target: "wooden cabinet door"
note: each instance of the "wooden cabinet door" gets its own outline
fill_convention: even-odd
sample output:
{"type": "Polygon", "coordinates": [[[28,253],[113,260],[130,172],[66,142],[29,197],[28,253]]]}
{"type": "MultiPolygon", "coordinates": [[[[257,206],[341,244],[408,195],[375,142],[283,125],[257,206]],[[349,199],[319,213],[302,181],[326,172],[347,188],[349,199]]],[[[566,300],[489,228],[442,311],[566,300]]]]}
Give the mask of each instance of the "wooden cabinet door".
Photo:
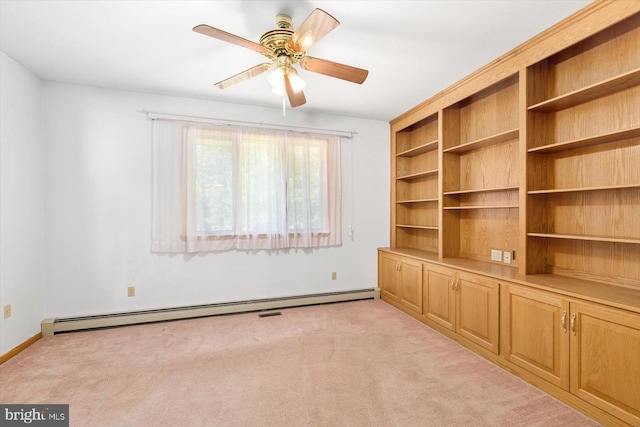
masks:
{"type": "Polygon", "coordinates": [[[457,295],[457,306],[456,332],[467,339],[496,354],[499,354],[499,283],[489,279],[465,273],[459,273],[454,289],[457,295]]]}
{"type": "Polygon", "coordinates": [[[551,293],[536,291],[515,286],[504,286],[501,292],[501,302],[502,320],[501,327],[502,353],[507,360],[568,391],[569,387],[569,302],[551,293]]]}
{"type": "Polygon", "coordinates": [[[454,271],[443,267],[433,266],[425,263],[423,271],[423,312],[426,317],[448,329],[454,331],[455,329],[455,295],[453,291],[453,284],[455,279],[455,275],[454,271]]]}
{"type": "Polygon", "coordinates": [[[640,314],[629,312],[587,303],[571,303],[571,348],[571,392],[586,401],[633,425],[640,426],[640,314]]]}
{"type": "Polygon", "coordinates": [[[384,253],[379,253],[378,274],[378,284],[381,291],[381,295],[382,297],[399,303],[398,273],[399,263],[398,257],[384,253]]]}
{"type": "Polygon", "coordinates": [[[399,282],[400,300],[401,304],[419,314],[422,314],[422,263],[420,262],[406,259],[401,259],[398,274],[399,272],[398,284],[399,282]]]}

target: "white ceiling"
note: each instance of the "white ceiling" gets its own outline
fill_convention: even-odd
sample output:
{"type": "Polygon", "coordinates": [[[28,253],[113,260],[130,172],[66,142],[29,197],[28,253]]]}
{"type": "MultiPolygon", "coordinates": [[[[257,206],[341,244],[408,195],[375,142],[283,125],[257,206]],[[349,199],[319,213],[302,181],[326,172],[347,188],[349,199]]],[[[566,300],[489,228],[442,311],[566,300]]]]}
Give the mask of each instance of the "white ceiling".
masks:
{"type": "Polygon", "coordinates": [[[266,73],[227,90],[213,88],[214,83],[262,62],[264,58],[256,52],[193,32],[191,27],[204,23],[256,42],[264,32],[275,28],[275,15],[282,12],[291,15],[295,29],[316,8],[323,8],[342,24],[309,50],[308,55],[369,69],[369,76],[362,86],[302,70],[298,73],[308,83],[305,92],[307,103],[299,109],[389,121],[588,4],[591,0],[486,0],[377,1],[282,0],[248,1],[46,1],[0,0],[0,50],[45,80],[265,106],[280,107],[281,99],[271,94],[266,73]]]}

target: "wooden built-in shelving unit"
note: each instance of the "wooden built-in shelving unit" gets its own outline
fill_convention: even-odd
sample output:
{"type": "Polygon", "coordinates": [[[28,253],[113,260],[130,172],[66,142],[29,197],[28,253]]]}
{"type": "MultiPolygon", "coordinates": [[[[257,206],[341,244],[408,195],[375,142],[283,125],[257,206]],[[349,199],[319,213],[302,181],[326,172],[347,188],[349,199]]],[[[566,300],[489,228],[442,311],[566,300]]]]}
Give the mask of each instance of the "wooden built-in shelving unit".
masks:
{"type": "Polygon", "coordinates": [[[519,203],[519,158],[518,97],[519,81],[518,74],[514,74],[444,109],[442,113],[442,239],[439,250],[443,257],[462,257],[489,261],[491,248],[517,249],[518,241],[519,203]],[[507,226],[492,231],[488,227],[493,220],[503,222],[507,226]]]}
{"type": "Polygon", "coordinates": [[[526,162],[527,252],[536,255],[527,257],[525,274],[559,274],[579,278],[640,287],[640,167],[640,71],[640,32],[636,15],[528,67],[526,162]]]}
{"type": "Polygon", "coordinates": [[[457,99],[448,92],[392,121],[392,206],[391,247],[423,250],[443,258],[465,258],[490,262],[491,248],[515,253],[510,266],[522,274],[554,274],[640,288],[640,245],[640,98],[640,34],[637,13],[624,10],[617,14],[610,11],[621,6],[605,1],[592,8],[605,9],[612,23],[597,30],[581,30],[584,35],[579,41],[550,49],[543,55],[535,49],[530,62],[522,61],[508,74],[502,65],[494,65],[503,77],[496,79],[481,74],[466,84],[456,84],[452,92],[464,94],[457,99]]]}
{"type": "Polygon", "coordinates": [[[379,250],[379,277],[383,299],[607,425],[640,425],[640,364],[627,361],[640,355],[640,2],[597,0],[581,11],[404,114],[391,121],[391,208],[390,247],[379,250]],[[501,261],[492,260],[492,249],[500,250],[501,261]],[[511,262],[503,263],[503,253],[511,262]]]}
{"type": "Polygon", "coordinates": [[[394,208],[392,214],[394,225],[392,232],[392,238],[396,244],[404,247],[417,248],[432,252],[437,252],[439,237],[439,224],[438,215],[440,199],[438,193],[438,182],[440,170],[438,156],[439,141],[438,134],[438,115],[426,118],[406,128],[392,136],[393,153],[392,166],[392,188],[394,208]]]}

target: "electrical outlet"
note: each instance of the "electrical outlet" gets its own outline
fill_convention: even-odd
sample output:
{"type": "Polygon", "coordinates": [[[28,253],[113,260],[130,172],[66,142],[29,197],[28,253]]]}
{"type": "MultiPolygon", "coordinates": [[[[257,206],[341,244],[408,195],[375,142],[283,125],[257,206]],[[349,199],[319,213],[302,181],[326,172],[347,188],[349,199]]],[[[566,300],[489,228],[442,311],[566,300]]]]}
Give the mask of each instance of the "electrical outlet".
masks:
{"type": "Polygon", "coordinates": [[[133,286],[129,286],[128,289],[128,297],[134,297],[135,295],[135,287],[133,286]]]}
{"type": "Polygon", "coordinates": [[[331,275],[331,280],[337,280],[337,272],[332,272],[331,275]]]}
{"type": "Polygon", "coordinates": [[[10,317],[11,315],[11,305],[9,304],[4,306],[4,319],[6,319],[10,317]]]}
{"type": "Polygon", "coordinates": [[[504,251],[503,254],[503,262],[506,264],[511,264],[512,260],[512,252],[510,251],[504,251]]]}
{"type": "Polygon", "coordinates": [[[495,261],[500,262],[502,261],[502,251],[498,249],[492,249],[491,252],[491,261],[495,261]]]}

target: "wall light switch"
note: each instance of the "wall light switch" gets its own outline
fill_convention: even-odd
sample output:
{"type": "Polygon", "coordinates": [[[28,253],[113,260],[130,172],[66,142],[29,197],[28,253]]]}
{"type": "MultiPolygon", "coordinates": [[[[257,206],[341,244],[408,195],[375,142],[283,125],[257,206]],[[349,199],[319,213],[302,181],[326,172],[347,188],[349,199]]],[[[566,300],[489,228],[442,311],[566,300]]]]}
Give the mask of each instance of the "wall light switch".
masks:
{"type": "Polygon", "coordinates": [[[503,254],[503,262],[506,264],[511,264],[512,260],[512,252],[510,251],[504,251],[503,254]]]}
{"type": "Polygon", "coordinates": [[[4,319],[6,319],[10,317],[11,315],[11,305],[9,304],[4,306],[4,319]]]}
{"type": "Polygon", "coordinates": [[[337,278],[337,272],[332,272],[331,275],[331,280],[336,280],[337,278]]]}
{"type": "Polygon", "coordinates": [[[129,286],[128,289],[128,297],[134,297],[135,295],[135,287],[133,286],[129,286]]]}
{"type": "Polygon", "coordinates": [[[494,261],[501,262],[502,260],[502,251],[497,249],[492,249],[491,252],[491,260],[494,261]]]}

